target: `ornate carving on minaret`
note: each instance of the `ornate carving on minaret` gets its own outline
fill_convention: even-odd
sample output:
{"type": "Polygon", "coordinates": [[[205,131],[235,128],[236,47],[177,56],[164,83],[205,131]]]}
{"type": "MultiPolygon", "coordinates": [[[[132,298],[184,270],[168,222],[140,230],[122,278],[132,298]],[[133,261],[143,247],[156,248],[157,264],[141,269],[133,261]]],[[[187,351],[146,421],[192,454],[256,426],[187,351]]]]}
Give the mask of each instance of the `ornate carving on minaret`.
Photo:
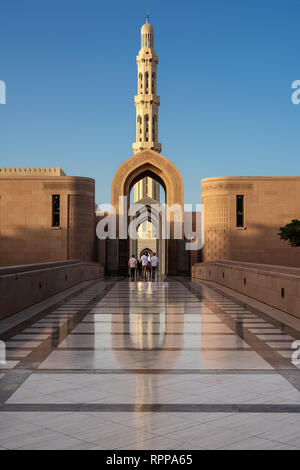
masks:
{"type": "Polygon", "coordinates": [[[149,22],[148,14],[146,22],[141,29],[141,48],[137,57],[138,79],[138,93],[135,97],[136,115],[136,141],[133,145],[133,152],[136,153],[145,149],[151,149],[159,153],[161,152],[161,145],[158,141],[158,108],[160,104],[160,99],[157,95],[157,70],[158,58],[154,49],[154,31],[153,27],[149,22]]]}

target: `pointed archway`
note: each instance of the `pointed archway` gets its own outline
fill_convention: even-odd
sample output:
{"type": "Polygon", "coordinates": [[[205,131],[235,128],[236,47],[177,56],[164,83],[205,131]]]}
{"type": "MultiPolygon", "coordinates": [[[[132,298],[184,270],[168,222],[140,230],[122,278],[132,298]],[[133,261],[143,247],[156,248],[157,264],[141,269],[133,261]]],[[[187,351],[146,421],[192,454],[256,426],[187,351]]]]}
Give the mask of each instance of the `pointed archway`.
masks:
{"type": "Polygon", "coordinates": [[[166,193],[166,202],[168,205],[179,204],[183,207],[184,203],[184,184],[180,173],[174,164],[169,160],[153,150],[144,150],[135,154],[127,160],[119,167],[114,176],[112,183],[112,203],[117,210],[119,202],[119,196],[129,196],[130,191],[134,184],[145,176],[149,176],[159,182],[163,187],[166,193]]]}
{"type": "MultiPolygon", "coordinates": [[[[147,176],[159,182],[164,187],[166,204],[170,207],[175,205],[180,206],[182,221],[184,220],[184,184],[180,173],[174,164],[169,160],[155,151],[146,149],[135,154],[123,163],[118,169],[115,174],[112,182],[111,195],[111,201],[118,216],[119,212],[119,198],[123,196],[127,196],[127,209],[129,208],[130,202],[130,192],[133,187],[138,181],[147,176]]],[[[109,241],[110,261],[109,272],[124,274],[127,272],[127,265],[129,253],[129,246],[128,239],[118,239],[120,240],[109,241]]],[[[178,274],[178,253],[183,251],[178,249],[178,245],[184,241],[173,237],[174,213],[171,211],[169,220],[171,237],[166,241],[167,247],[166,251],[167,255],[167,273],[174,275],[178,274]]],[[[117,237],[119,232],[117,226],[117,237]]]]}

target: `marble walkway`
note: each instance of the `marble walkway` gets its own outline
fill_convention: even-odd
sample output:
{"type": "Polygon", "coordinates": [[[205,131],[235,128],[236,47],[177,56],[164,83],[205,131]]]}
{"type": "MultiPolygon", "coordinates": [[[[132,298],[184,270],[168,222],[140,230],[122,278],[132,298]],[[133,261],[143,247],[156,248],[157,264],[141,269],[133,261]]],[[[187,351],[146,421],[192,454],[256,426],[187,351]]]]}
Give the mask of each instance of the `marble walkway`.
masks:
{"type": "Polygon", "coordinates": [[[168,450],[211,449],[300,449],[300,366],[292,362],[292,342],[300,338],[299,323],[287,324],[261,309],[204,283],[175,278],[152,282],[133,282],[118,278],[106,278],[63,293],[53,302],[43,303],[0,322],[0,338],[6,346],[6,363],[0,366],[0,449],[164,449],[168,450]]]}

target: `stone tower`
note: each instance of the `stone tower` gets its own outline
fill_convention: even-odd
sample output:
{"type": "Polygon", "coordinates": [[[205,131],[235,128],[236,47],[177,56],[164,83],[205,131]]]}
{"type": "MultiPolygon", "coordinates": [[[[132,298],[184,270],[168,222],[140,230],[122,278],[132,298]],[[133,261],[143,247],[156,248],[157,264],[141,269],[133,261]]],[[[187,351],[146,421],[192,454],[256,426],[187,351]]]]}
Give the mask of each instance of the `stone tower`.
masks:
{"type": "MultiPolygon", "coordinates": [[[[136,117],[136,141],[133,145],[133,152],[136,153],[145,149],[152,149],[160,154],[162,146],[158,141],[158,108],[160,104],[160,99],[157,95],[157,70],[158,58],[154,49],[154,28],[149,22],[149,16],[147,15],[146,23],[141,27],[141,48],[137,57],[138,79],[138,93],[135,97],[136,117]]],[[[160,201],[160,187],[158,183],[149,177],[147,177],[138,182],[134,188],[134,200],[135,202],[144,198],[149,197],[157,201],[160,201]]]]}
{"type": "Polygon", "coordinates": [[[133,152],[136,153],[145,149],[151,149],[161,153],[161,145],[158,141],[158,108],[160,103],[160,99],[157,95],[157,70],[158,58],[154,49],[154,30],[152,26],[149,22],[148,14],[146,22],[141,29],[141,48],[137,57],[138,77],[138,93],[135,97],[136,115],[136,141],[133,145],[133,152]]]}

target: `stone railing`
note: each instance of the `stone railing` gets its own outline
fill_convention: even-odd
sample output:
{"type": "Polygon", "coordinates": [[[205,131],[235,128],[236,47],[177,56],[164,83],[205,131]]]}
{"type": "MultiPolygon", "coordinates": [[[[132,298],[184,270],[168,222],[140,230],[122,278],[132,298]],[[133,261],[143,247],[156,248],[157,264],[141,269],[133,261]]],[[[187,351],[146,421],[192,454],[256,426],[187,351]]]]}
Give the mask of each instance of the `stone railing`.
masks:
{"type": "Polygon", "coordinates": [[[102,278],[104,275],[104,267],[97,263],[81,261],[64,261],[66,262],[41,263],[33,265],[16,266],[0,268],[0,319],[8,316],[34,304],[83,281],[87,281],[102,278]]]}
{"type": "Polygon", "coordinates": [[[300,268],[281,266],[228,261],[215,261],[217,262],[198,263],[192,266],[192,278],[215,282],[274,307],[300,318],[300,268]]]}

